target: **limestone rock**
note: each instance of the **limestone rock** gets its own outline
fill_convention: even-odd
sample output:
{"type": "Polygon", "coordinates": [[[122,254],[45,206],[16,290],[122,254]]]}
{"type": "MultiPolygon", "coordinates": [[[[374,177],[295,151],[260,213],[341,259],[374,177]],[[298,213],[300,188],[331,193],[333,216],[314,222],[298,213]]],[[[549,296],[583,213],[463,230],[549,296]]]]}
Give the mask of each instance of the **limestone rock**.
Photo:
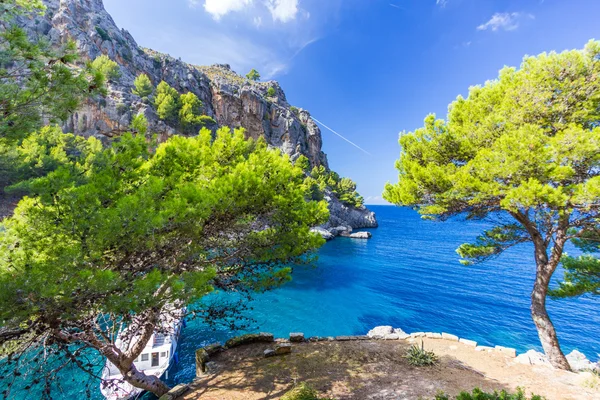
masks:
{"type": "Polygon", "coordinates": [[[315,228],[311,228],[311,232],[314,232],[320,234],[322,238],[326,240],[330,240],[334,238],[335,236],[334,234],[327,230],[321,227],[313,227],[315,228]]]}
{"type": "Polygon", "coordinates": [[[450,340],[453,341],[457,341],[459,340],[458,336],[451,334],[443,332],[442,331],[441,337],[442,335],[442,339],[450,340]]]}
{"type": "Polygon", "coordinates": [[[290,333],[289,338],[290,342],[297,342],[295,343],[303,342],[305,341],[304,334],[299,332],[293,332],[295,333],[290,333]]]}
{"type": "Polygon", "coordinates": [[[355,239],[369,239],[373,236],[372,235],[370,232],[362,231],[361,232],[349,233],[343,233],[339,236],[342,236],[355,239]]]}
{"type": "Polygon", "coordinates": [[[496,347],[495,345],[495,350],[511,357],[516,357],[516,349],[497,345],[496,347]]]}
{"type": "Polygon", "coordinates": [[[519,355],[515,358],[515,362],[522,364],[529,365],[542,365],[551,366],[546,356],[542,353],[534,350],[530,350],[525,353],[519,355]]]}
{"type": "Polygon", "coordinates": [[[275,356],[276,354],[275,350],[271,349],[265,349],[263,353],[265,358],[267,358],[275,356]]]}
{"type": "Polygon", "coordinates": [[[394,330],[392,326],[379,326],[370,330],[367,334],[368,337],[375,338],[382,338],[386,336],[387,335],[394,333],[394,330]]]}
{"type": "Polygon", "coordinates": [[[280,343],[282,344],[277,344],[274,349],[275,356],[276,355],[281,355],[290,354],[292,350],[292,345],[289,343],[280,343]]]}
{"type": "MultiPolygon", "coordinates": [[[[56,45],[64,44],[69,38],[74,40],[80,57],[78,61],[80,67],[103,53],[118,63],[121,77],[108,82],[108,95],[104,98],[91,99],[84,104],[65,121],[62,127],[64,131],[88,137],[93,135],[105,143],[128,130],[134,116],[141,113],[148,119],[148,133],[157,134],[159,142],[177,133],[192,134],[196,132],[183,132],[180,127],[160,119],[154,109],[151,99],[143,99],[132,93],[134,79],[141,73],[145,73],[155,86],[163,80],[181,93],[192,92],[203,102],[203,113],[213,118],[217,122],[207,127],[212,130],[225,126],[233,128],[244,127],[247,137],[264,138],[269,146],[279,149],[294,161],[303,155],[309,159],[311,166],[323,166],[329,170],[327,156],[322,150],[322,136],[319,128],[308,111],[292,107],[288,102],[284,93],[277,81],[255,82],[237,74],[226,64],[217,64],[210,66],[198,66],[150,49],[140,47],[129,32],[118,27],[105,9],[102,0],[43,0],[47,10],[46,15],[33,18],[18,17],[17,22],[32,37],[43,37],[56,45]],[[275,90],[274,97],[267,94],[270,88],[275,90]]],[[[352,228],[377,227],[376,215],[364,207],[354,208],[342,204],[333,193],[327,192],[325,198],[329,203],[330,219],[323,230],[342,225],[352,228]]]]}
{"type": "Polygon", "coordinates": [[[588,360],[586,356],[582,353],[577,350],[573,350],[572,352],[566,355],[566,357],[573,371],[577,371],[588,370],[593,369],[597,367],[597,365],[588,360]]]}
{"type": "Polygon", "coordinates": [[[477,347],[477,342],[472,340],[461,338],[460,337],[459,342],[469,346],[476,347],[477,347]]]}

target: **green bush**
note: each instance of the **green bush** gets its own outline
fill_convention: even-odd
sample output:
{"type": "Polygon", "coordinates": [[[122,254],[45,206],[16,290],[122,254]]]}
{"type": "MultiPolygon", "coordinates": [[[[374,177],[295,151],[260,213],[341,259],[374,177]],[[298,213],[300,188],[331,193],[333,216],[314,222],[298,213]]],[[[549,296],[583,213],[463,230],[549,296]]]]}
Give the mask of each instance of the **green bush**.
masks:
{"type": "Polygon", "coordinates": [[[103,41],[112,41],[112,40],[108,33],[102,28],[98,26],[97,25],[95,29],[103,41]]]}
{"type": "Polygon", "coordinates": [[[93,70],[100,72],[109,80],[113,81],[118,79],[121,75],[120,69],[118,64],[114,61],[110,59],[107,55],[100,55],[92,61],[91,66],[93,70]]]}
{"type": "Polygon", "coordinates": [[[252,69],[246,76],[247,79],[253,81],[257,81],[260,79],[260,75],[258,71],[256,69],[252,69]]]}
{"type": "Polygon", "coordinates": [[[267,95],[270,97],[274,97],[276,94],[276,92],[274,88],[273,87],[269,87],[268,92],[267,90],[267,95]]]}
{"type": "Polygon", "coordinates": [[[146,74],[142,73],[135,78],[134,83],[134,89],[132,89],[132,93],[142,98],[146,98],[152,94],[154,90],[152,83],[149,78],[146,74]]]}
{"type": "Polygon", "coordinates": [[[406,353],[405,357],[410,365],[417,366],[432,366],[438,363],[438,357],[432,351],[428,351],[424,349],[424,345],[421,341],[421,346],[415,345],[411,346],[406,353]]]}
{"type": "Polygon", "coordinates": [[[350,207],[361,207],[364,203],[364,199],[360,196],[356,190],[356,184],[349,178],[342,178],[335,172],[326,170],[324,166],[313,167],[310,176],[318,182],[322,191],[328,188],[336,195],[341,202],[350,207]]]}
{"type": "Polygon", "coordinates": [[[293,106],[291,106],[290,109],[292,112],[293,113],[297,116],[299,115],[299,109],[297,107],[293,106]]]}
{"type": "Polygon", "coordinates": [[[318,393],[312,387],[305,383],[301,383],[285,394],[279,400],[333,400],[331,399],[327,399],[318,397],[318,393]]]}
{"type": "MultiPolygon", "coordinates": [[[[495,391],[491,393],[489,392],[485,392],[478,388],[475,388],[471,393],[464,391],[454,398],[457,400],[544,400],[545,398],[539,395],[532,394],[529,399],[522,388],[518,388],[516,394],[510,394],[504,390],[500,392],[495,391]]],[[[441,392],[436,395],[434,400],[450,400],[450,397],[442,392],[441,392]]]]}

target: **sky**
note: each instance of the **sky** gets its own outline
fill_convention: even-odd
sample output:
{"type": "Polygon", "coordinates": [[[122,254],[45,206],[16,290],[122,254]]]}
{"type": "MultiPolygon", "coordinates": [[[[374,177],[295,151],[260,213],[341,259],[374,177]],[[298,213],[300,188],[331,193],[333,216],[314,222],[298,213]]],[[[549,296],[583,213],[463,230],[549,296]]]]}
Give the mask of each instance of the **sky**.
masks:
{"type": "Polygon", "coordinates": [[[469,87],[495,78],[503,66],[519,66],[523,56],[583,47],[588,40],[600,37],[600,0],[104,0],[105,6],[119,27],[127,29],[140,45],[170,54],[190,63],[202,65],[226,63],[241,75],[256,67],[264,80],[274,79],[280,82],[290,104],[309,110],[314,118],[352,142],[355,146],[322,127],[323,146],[333,170],[354,180],[367,204],[384,204],[381,195],[385,183],[398,181],[394,164],[400,153],[398,138],[401,131],[409,132],[421,126],[425,117],[431,112],[444,119],[449,104],[459,95],[467,96],[469,87]]]}

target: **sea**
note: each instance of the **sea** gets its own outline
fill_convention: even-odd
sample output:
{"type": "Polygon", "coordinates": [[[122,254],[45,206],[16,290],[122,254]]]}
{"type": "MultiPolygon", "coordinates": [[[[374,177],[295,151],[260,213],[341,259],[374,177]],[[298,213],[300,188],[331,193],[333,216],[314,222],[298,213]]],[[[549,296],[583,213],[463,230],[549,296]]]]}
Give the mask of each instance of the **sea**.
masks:
{"type": "MultiPolygon", "coordinates": [[[[442,222],[424,220],[414,209],[390,206],[368,206],[376,214],[380,227],[369,230],[373,236],[369,240],[338,238],[328,242],[318,251],[318,259],[312,265],[294,266],[293,280],[281,288],[256,296],[245,315],[250,322],[243,332],[224,328],[214,329],[199,321],[188,321],[180,337],[177,364],[170,367],[168,381],[172,384],[191,381],[195,376],[194,354],[198,347],[246,332],[271,332],[277,337],[286,337],[291,332],[302,332],[307,336],[363,335],[375,326],[390,325],[408,332],[447,332],[488,346],[497,345],[516,348],[519,353],[532,349],[540,351],[541,347],[529,310],[530,293],[534,282],[535,270],[532,245],[524,244],[511,248],[498,257],[481,264],[466,266],[460,264],[456,249],[462,243],[473,241],[490,223],[483,221],[468,221],[460,217],[442,222]]],[[[594,362],[600,358],[600,299],[588,295],[578,298],[548,301],[547,307],[564,351],[579,350],[594,362]]],[[[57,399],[83,398],[84,394],[81,383],[89,379],[75,370],[70,370],[69,382],[65,381],[57,399]]],[[[92,398],[102,399],[97,384],[92,392],[92,398]]],[[[555,275],[554,285],[562,275],[560,268],[555,275]]],[[[567,247],[567,251],[574,255],[576,249],[567,247]]],[[[13,393],[15,399],[21,398],[18,393],[13,393]]]]}

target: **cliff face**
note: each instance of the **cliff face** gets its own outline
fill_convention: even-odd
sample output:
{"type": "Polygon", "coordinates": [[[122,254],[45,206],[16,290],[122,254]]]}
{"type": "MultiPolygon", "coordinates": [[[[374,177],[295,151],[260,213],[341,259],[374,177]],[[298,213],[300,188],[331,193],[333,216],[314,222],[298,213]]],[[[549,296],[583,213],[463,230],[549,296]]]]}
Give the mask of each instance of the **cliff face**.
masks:
{"type": "MultiPolygon", "coordinates": [[[[313,166],[322,165],[329,169],[326,155],[322,150],[321,132],[306,110],[291,107],[278,83],[274,81],[264,82],[249,81],[233,72],[228,65],[216,65],[208,67],[191,65],[168,55],[139,47],[130,33],[123,29],[119,29],[104,8],[102,0],[43,0],[47,8],[46,16],[35,19],[24,19],[20,22],[32,37],[44,37],[57,44],[64,43],[70,39],[75,41],[83,62],[104,54],[119,64],[121,77],[109,83],[109,94],[105,99],[87,102],[64,123],[63,130],[85,136],[95,136],[105,140],[128,130],[133,116],[143,112],[149,123],[149,131],[158,134],[163,141],[169,136],[178,133],[176,129],[158,118],[153,107],[132,93],[134,79],[141,73],[146,73],[155,86],[163,80],[182,93],[192,91],[203,103],[205,114],[214,118],[218,126],[245,127],[247,137],[257,138],[262,135],[271,146],[279,148],[294,160],[302,154],[308,158],[313,166]],[[275,90],[275,96],[268,96],[269,87],[275,90]]],[[[363,215],[344,224],[353,228],[376,226],[374,214],[365,209],[357,209],[353,215],[363,215]]],[[[344,216],[340,215],[335,224],[344,221],[344,216]]],[[[341,207],[332,207],[332,214],[341,207]]],[[[339,202],[334,198],[330,204],[339,202]]]]}

